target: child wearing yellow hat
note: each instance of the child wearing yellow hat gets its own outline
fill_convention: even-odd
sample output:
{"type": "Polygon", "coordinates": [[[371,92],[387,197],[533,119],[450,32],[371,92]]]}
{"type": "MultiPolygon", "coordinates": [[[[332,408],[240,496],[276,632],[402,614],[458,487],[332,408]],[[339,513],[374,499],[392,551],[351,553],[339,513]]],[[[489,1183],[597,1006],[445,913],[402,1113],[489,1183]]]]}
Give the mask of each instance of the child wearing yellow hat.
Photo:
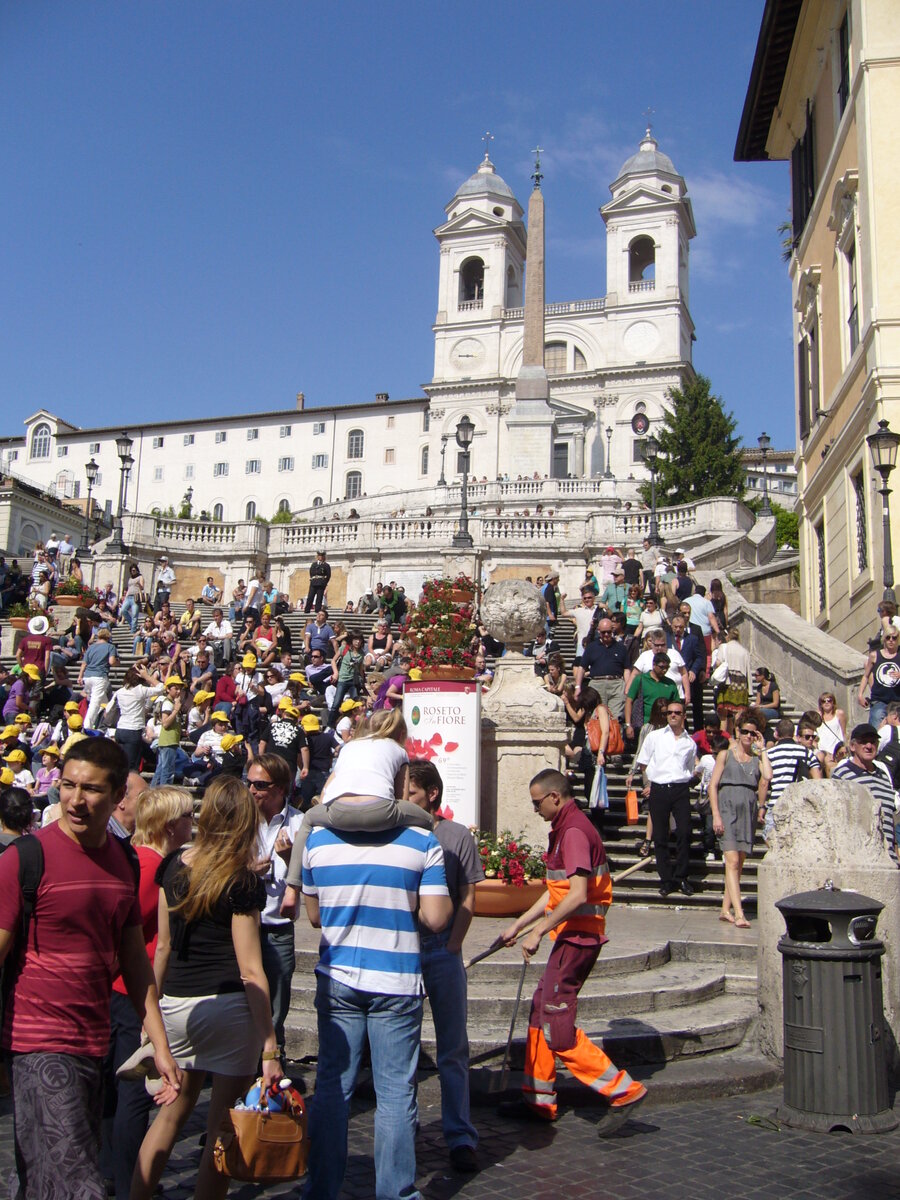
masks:
{"type": "Polygon", "coordinates": [[[5,764],[13,773],[15,786],[24,788],[31,793],[34,787],[35,779],[28,767],[28,756],[23,749],[17,748],[7,752],[5,756],[5,764]]]}
{"type": "Polygon", "coordinates": [[[61,775],[59,764],[60,752],[56,746],[46,746],[41,754],[42,766],[38,769],[34,791],[35,797],[42,797],[47,795],[51,788],[57,786],[61,775]]]}
{"type": "Polygon", "coordinates": [[[60,752],[61,758],[64,758],[69,749],[79,741],[85,739],[88,735],[83,732],[83,721],[81,717],[78,713],[72,713],[68,718],[66,723],[69,733],[60,748],[60,752]]]}

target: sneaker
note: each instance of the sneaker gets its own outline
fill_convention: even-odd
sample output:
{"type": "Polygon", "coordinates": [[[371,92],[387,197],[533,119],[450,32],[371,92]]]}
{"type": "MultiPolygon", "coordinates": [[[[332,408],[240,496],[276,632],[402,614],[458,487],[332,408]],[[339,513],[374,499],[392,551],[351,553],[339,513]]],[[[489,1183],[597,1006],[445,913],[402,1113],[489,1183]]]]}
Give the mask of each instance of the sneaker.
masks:
{"type": "Polygon", "coordinates": [[[478,1161],[473,1147],[468,1145],[460,1145],[450,1149],[449,1156],[450,1165],[455,1171],[468,1174],[477,1173],[479,1169],[478,1161]]]}
{"type": "Polygon", "coordinates": [[[705,862],[715,862],[715,855],[713,851],[708,851],[705,855],[705,862]]]}
{"type": "Polygon", "coordinates": [[[520,1098],[502,1101],[497,1106],[497,1113],[501,1116],[519,1120],[528,1120],[544,1122],[551,1122],[556,1120],[556,1114],[548,1109],[533,1105],[520,1098]]]}

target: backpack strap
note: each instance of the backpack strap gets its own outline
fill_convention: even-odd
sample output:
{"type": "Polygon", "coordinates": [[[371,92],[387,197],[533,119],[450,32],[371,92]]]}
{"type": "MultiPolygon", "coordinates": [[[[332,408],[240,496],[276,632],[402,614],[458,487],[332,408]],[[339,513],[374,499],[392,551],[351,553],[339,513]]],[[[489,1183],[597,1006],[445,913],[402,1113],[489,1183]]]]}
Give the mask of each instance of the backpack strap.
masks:
{"type": "Polygon", "coordinates": [[[22,948],[26,947],[30,925],[35,909],[38,889],[42,878],[44,867],[44,858],[42,846],[38,838],[33,835],[24,835],[17,839],[15,845],[19,860],[18,880],[23,899],[20,936],[22,948]]]}

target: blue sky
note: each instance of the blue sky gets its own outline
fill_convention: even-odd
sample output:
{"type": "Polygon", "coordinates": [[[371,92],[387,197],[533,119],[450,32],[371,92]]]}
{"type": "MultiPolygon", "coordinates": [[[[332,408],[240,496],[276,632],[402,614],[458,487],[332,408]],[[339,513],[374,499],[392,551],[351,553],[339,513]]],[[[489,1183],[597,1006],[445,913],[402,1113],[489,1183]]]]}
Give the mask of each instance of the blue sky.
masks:
{"type": "Polygon", "coordinates": [[[532,146],[544,146],[548,301],[600,296],[605,292],[605,231],[598,211],[621,164],[638,146],[648,105],[660,145],[686,178],[699,230],[692,247],[692,314],[697,327],[694,363],[737,417],[740,435],[751,444],[765,427],[779,448],[794,444],[790,292],[776,228],[788,211],[788,174],[785,164],[734,164],[732,157],[763,1],[499,3],[285,3],[278,0],[131,0],[127,3],[7,0],[0,8],[0,149],[5,172],[0,197],[4,314],[0,327],[3,433],[17,432],[22,418],[42,405],[78,424],[108,423],[114,413],[172,418],[293,406],[299,390],[310,406],[417,395],[431,376],[438,256],[432,232],[456,186],[478,166],[486,128],[495,135],[491,158],[524,205],[528,200],[532,146]]]}

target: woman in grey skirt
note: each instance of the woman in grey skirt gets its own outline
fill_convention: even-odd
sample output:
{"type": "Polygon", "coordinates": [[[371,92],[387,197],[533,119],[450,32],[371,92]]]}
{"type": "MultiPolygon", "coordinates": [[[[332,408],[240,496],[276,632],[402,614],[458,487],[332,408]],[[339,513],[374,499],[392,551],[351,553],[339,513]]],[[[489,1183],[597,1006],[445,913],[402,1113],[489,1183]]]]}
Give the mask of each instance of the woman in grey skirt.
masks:
{"type": "Polygon", "coordinates": [[[227,1193],[228,1178],[216,1172],[212,1158],[216,1136],[229,1107],[248,1089],[261,1054],[266,1087],[283,1076],[272,1019],[269,990],[262,964],[259,925],[266,897],[263,882],[252,868],[257,857],[258,811],[247,787],[233,776],[219,776],[207,788],[199,814],[197,841],[165,858],[156,876],[160,885],[158,942],[154,965],[166,1030],[174,1059],[184,1070],[183,1088],[175,1101],[160,1110],[143,1142],[132,1182],[131,1200],[151,1200],[176,1139],[195,1106],[208,1072],[213,1076],[205,1145],[200,1162],[194,1195],[202,1200],[217,1200],[227,1193]]]}
{"type": "Polygon", "coordinates": [[[750,928],[742,907],[741,892],[741,873],[746,856],[751,851],[759,811],[764,808],[765,795],[772,773],[763,738],[764,721],[751,710],[746,708],[737,713],[735,738],[730,747],[719,753],[709,784],[709,797],[714,830],[723,853],[725,870],[724,896],[719,919],[742,928],[750,928]]]}

